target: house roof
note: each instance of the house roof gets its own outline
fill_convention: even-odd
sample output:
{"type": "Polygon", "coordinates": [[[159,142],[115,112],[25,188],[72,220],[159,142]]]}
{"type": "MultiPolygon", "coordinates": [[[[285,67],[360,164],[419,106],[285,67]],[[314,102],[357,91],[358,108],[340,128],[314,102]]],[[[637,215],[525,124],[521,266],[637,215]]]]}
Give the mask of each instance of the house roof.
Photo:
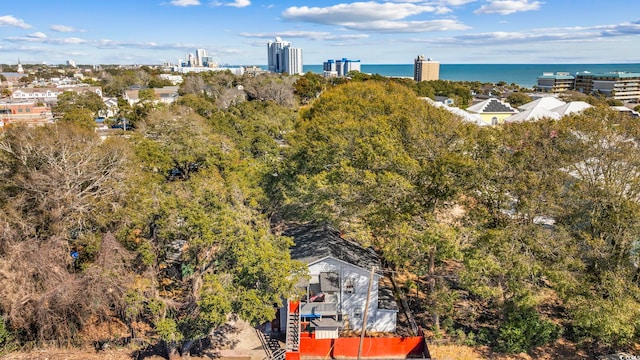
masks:
{"type": "Polygon", "coordinates": [[[378,256],[372,248],[365,248],[352,241],[342,238],[339,231],[327,224],[319,224],[311,223],[293,227],[283,232],[283,235],[293,237],[294,245],[290,250],[291,258],[309,264],[321,259],[328,257],[332,257],[369,271],[374,265],[379,271],[380,267],[380,261],[378,256]]]}
{"type": "Polygon", "coordinates": [[[532,121],[539,120],[543,118],[550,118],[556,120],[560,119],[561,117],[558,113],[545,109],[541,107],[535,107],[508,117],[503,120],[506,122],[513,122],[532,121]]]}
{"type": "Polygon", "coordinates": [[[575,77],[571,75],[555,74],[551,74],[553,75],[546,75],[538,76],[538,79],[548,79],[567,80],[571,80],[575,79],[575,77]]]}
{"type": "Polygon", "coordinates": [[[546,96],[530,102],[522,105],[518,108],[522,111],[531,109],[536,107],[540,107],[547,110],[550,110],[566,104],[566,103],[554,97],[550,96],[546,96]]]}
{"type": "Polygon", "coordinates": [[[483,121],[480,115],[476,114],[472,114],[466,111],[456,107],[451,106],[447,106],[441,102],[437,102],[427,97],[421,99],[426,101],[431,105],[438,108],[444,109],[455,115],[459,116],[463,121],[473,123],[479,126],[485,126],[490,125],[483,121]]]}
{"type": "Polygon", "coordinates": [[[495,98],[490,98],[467,108],[467,111],[473,113],[517,113],[518,111],[509,105],[495,98]]]}
{"type": "Polygon", "coordinates": [[[558,113],[561,117],[567,115],[578,112],[580,112],[593,106],[583,101],[573,101],[566,104],[559,106],[555,108],[551,109],[551,111],[558,113]]]}

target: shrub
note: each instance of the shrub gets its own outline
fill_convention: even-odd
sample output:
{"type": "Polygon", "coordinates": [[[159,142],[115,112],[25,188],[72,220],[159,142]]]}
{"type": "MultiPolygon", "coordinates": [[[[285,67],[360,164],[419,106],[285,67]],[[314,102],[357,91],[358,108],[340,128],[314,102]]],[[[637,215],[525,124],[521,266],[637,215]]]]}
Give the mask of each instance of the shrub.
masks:
{"type": "Polygon", "coordinates": [[[0,355],[7,353],[12,351],[15,344],[13,344],[14,337],[12,332],[6,324],[5,320],[0,316],[0,355]]]}
{"type": "Polygon", "coordinates": [[[498,330],[496,341],[496,349],[501,352],[508,353],[515,353],[526,352],[535,347],[545,344],[558,338],[560,334],[560,327],[548,320],[542,319],[533,307],[511,306],[507,310],[505,320],[498,330]]]}

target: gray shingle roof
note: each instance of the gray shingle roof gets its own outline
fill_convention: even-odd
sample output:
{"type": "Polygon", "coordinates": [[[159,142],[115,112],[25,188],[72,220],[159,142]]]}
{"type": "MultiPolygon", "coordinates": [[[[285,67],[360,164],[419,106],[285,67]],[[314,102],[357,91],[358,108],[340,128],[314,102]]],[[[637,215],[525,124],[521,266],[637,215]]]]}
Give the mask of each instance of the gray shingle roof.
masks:
{"type": "Polygon", "coordinates": [[[496,99],[491,99],[484,109],[484,112],[514,112],[514,109],[508,106],[496,99]]]}
{"type": "Polygon", "coordinates": [[[369,248],[365,248],[354,242],[342,238],[339,231],[326,224],[313,224],[308,224],[300,225],[290,228],[283,232],[283,235],[293,237],[294,245],[290,250],[291,258],[308,264],[320,259],[327,257],[332,257],[359,267],[366,270],[370,270],[373,265],[379,270],[380,268],[380,259],[373,249],[369,248]]]}
{"type": "Polygon", "coordinates": [[[467,112],[478,113],[516,113],[519,112],[508,104],[504,103],[499,100],[495,98],[491,98],[478,103],[473,105],[467,108],[467,112]]]}

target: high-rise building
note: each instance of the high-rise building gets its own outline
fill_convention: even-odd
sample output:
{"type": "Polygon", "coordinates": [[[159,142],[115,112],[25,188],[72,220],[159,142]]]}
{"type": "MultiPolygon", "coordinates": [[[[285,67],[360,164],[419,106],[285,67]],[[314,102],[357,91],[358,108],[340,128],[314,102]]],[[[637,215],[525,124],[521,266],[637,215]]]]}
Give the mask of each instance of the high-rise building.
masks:
{"type": "Polygon", "coordinates": [[[336,60],[336,69],[338,73],[338,76],[346,76],[348,75],[350,71],[356,71],[360,72],[361,67],[360,66],[360,60],[350,60],[346,58],[342,58],[341,60],[336,60]]]}
{"type": "Polygon", "coordinates": [[[356,71],[361,72],[360,60],[350,60],[346,58],[343,58],[339,60],[329,60],[323,63],[323,75],[326,77],[343,77],[348,75],[350,71],[356,71]]]}
{"type": "Polygon", "coordinates": [[[303,70],[302,49],[288,46],[283,49],[284,72],[290,74],[304,74],[303,70]]]}
{"type": "Polygon", "coordinates": [[[199,66],[197,67],[204,66],[204,58],[207,57],[207,54],[205,49],[196,49],[195,58],[195,65],[192,66],[199,66]]]}
{"type": "Polygon", "coordinates": [[[189,53],[188,55],[187,53],[186,60],[187,58],[185,66],[190,67],[194,67],[196,66],[195,62],[195,58],[193,54],[191,53],[189,53]]]}
{"type": "Polygon", "coordinates": [[[293,48],[289,42],[283,41],[280,37],[276,37],[274,41],[268,41],[268,71],[276,73],[303,74],[303,70],[302,49],[298,48],[293,48]]]}
{"type": "Polygon", "coordinates": [[[420,81],[439,80],[439,62],[434,61],[430,58],[426,59],[423,55],[419,55],[414,62],[414,80],[419,82],[420,81]]]}
{"type": "Polygon", "coordinates": [[[284,70],[282,55],[283,49],[286,46],[290,46],[290,43],[282,41],[280,37],[276,37],[274,41],[269,41],[267,45],[268,47],[268,71],[276,73],[282,73],[284,70]]]}

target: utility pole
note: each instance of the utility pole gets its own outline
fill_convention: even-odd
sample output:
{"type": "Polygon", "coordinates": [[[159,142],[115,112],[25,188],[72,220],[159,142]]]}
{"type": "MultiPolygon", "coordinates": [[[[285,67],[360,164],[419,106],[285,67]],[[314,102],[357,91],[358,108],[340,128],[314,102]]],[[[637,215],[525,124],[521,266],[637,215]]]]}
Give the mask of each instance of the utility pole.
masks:
{"type": "Polygon", "coordinates": [[[357,359],[360,360],[363,346],[363,341],[365,336],[367,323],[368,319],[368,312],[370,300],[370,297],[372,289],[372,285],[374,276],[374,272],[375,266],[372,266],[370,276],[368,287],[367,296],[366,300],[362,326],[357,359]]]}

